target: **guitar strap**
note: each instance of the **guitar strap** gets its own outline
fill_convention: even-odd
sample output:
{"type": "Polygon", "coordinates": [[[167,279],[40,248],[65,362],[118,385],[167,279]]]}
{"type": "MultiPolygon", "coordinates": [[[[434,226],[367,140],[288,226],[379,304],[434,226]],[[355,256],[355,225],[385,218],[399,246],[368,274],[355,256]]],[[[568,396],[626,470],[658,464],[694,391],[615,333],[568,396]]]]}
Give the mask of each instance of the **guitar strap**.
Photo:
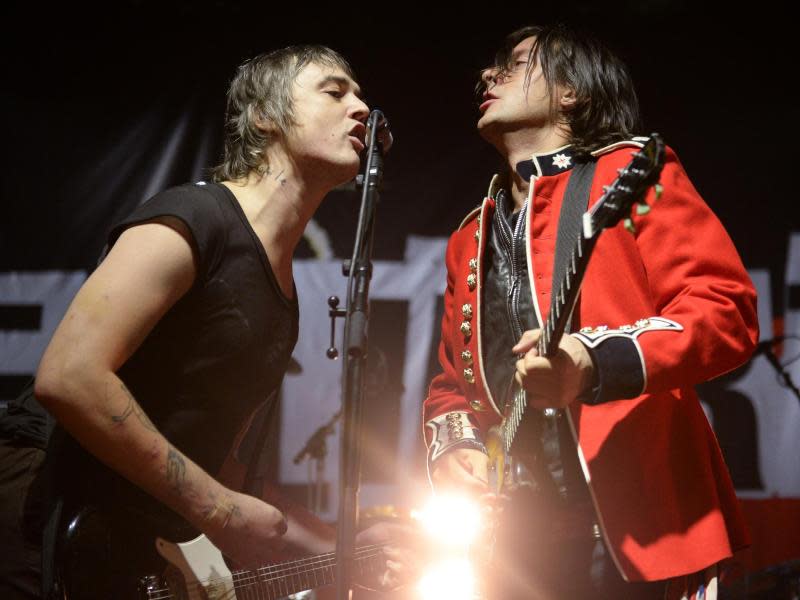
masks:
{"type": "MultiPolygon", "coordinates": [[[[559,217],[556,246],[553,267],[553,277],[551,289],[551,307],[557,300],[558,292],[570,261],[572,249],[576,246],[582,227],[582,215],[586,212],[591,188],[596,168],[596,160],[592,159],[587,162],[579,163],[572,169],[564,196],[559,217]]],[[[569,332],[571,328],[572,313],[568,319],[565,331],[569,332]]]]}

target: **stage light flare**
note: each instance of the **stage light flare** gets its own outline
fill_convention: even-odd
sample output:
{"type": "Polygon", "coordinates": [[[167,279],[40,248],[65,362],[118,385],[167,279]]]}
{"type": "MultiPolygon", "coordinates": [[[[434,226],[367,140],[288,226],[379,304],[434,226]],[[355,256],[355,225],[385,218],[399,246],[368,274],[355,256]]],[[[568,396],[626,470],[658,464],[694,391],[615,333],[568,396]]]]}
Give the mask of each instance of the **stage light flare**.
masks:
{"type": "Polygon", "coordinates": [[[476,597],[477,590],[472,566],[468,560],[464,558],[444,561],[429,568],[417,585],[418,597],[422,600],[436,600],[444,598],[456,598],[460,600],[468,600],[476,597]]]}
{"type": "Polygon", "coordinates": [[[428,534],[438,543],[450,546],[466,548],[476,539],[483,525],[480,507],[476,502],[463,496],[438,495],[431,498],[421,511],[412,511],[411,517],[419,520],[428,534]]]}

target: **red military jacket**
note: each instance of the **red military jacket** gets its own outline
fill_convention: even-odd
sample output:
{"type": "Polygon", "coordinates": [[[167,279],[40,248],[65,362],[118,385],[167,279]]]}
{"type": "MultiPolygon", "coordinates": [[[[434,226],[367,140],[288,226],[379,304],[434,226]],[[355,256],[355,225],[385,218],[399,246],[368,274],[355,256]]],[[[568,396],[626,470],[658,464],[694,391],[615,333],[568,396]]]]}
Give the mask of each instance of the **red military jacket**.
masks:
{"type": "MultiPolygon", "coordinates": [[[[604,536],[616,564],[627,581],[656,580],[697,572],[750,543],[726,465],[693,386],[729,371],[746,361],[758,340],[755,290],[727,233],[693,186],[675,154],[668,148],[660,182],[664,190],[658,202],[652,189],[646,199],[653,209],[646,215],[634,215],[635,234],[621,224],[602,232],[591,257],[573,320],[574,335],[592,349],[606,396],[595,406],[575,401],[567,412],[604,536]]],[[[491,333],[480,328],[482,260],[500,180],[496,175],[485,200],[450,238],[446,254],[447,282],[439,357],[443,372],[433,379],[424,407],[424,430],[432,456],[441,448],[437,435],[456,434],[475,444],[502,415],[486,384],[480,341],[491,333]]],[[[540,324],[549,308],[558,217],[569,174],[569,150],[532,157],[526,246],[530,287],[540,324]]],[[[636,140],[614,144],[595,153],[599,158],[588,204],[597,201],[640,143],[636,140]]]]}

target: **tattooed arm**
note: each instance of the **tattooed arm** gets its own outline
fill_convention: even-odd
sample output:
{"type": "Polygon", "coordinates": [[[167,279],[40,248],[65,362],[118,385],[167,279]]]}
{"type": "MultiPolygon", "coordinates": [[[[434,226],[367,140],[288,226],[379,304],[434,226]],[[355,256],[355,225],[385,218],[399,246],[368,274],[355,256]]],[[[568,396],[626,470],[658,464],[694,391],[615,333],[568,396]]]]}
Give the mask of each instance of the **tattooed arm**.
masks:
{"type": "Polygon", "coordinates": [[[174,510],[207,535],[228,555],[244,565],[260,564],[267,548],[277,546],[286,523],[280,511],[264,502],[235,492],[223,486],[170,444],[152,423],[131,393],[115,373],[140,344],[166,312],[192,285],[197,270],[188,230],[179,220],[165,219],[132,227],[123,233],[108,255],[79,291],[55,333],[42,359],[36,379],[36,397],[90,453],[174,510]]]}

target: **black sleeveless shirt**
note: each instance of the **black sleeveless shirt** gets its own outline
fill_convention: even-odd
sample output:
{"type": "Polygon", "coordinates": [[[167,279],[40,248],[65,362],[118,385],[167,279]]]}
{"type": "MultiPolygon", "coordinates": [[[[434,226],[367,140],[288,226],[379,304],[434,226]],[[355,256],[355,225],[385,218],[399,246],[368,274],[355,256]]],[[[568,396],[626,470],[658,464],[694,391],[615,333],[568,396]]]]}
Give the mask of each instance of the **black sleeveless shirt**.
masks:
{"type": "MultiPolygon", "coordinates": [[[[137,350],[117,373],[158,429],[176,447],[213,476],[219,470],[246,418],[279,387],[298,336],[298,298],[286,299],[273,273],[264,249],[233,194],[223,184],[200,184],[181,185],[156,195],[110,231],[109,248],[125,229],[158,217],[169,216],[182,220],[190,230],[197,263],[197,277],[191,289],[164,315],[137,350]]],[[[69,506],[95,505],[128,506],[137,511],[173,520],[175,515],[150,496],[97,461],[59,427],[50,449],[50,456],[57,464],[57,491],[69,506]]]]}

